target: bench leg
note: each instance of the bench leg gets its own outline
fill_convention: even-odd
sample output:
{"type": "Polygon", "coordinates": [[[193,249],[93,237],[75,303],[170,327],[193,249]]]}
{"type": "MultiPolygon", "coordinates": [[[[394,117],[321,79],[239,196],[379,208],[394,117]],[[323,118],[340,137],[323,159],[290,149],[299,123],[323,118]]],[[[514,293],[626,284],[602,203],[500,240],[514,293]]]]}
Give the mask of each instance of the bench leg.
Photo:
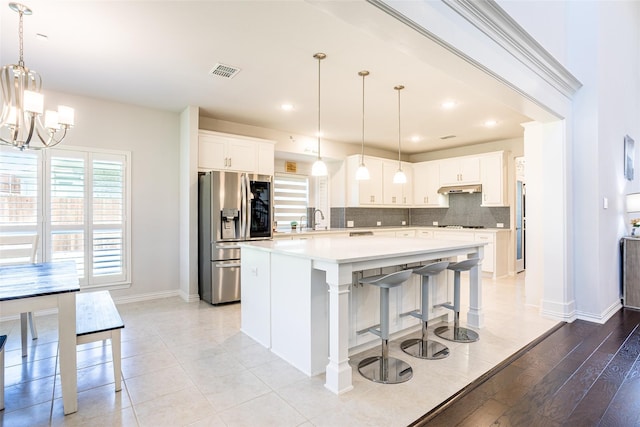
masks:
{"type": "Polygon", "coordinates": [[[21,313],[20,315],[21,327],[21,337],[22,353],[22,357],[26,357],[27,355],[27,325],[28,321],[27,317],[27,313],[21,313]]]}
{"type": "Polygon", "coordinates": [[[115,387],[115,392],[121,391],[121,375],[121,329],[116,329],[111,332],[111,336],[112,356],[114,373],[115,387]]]}

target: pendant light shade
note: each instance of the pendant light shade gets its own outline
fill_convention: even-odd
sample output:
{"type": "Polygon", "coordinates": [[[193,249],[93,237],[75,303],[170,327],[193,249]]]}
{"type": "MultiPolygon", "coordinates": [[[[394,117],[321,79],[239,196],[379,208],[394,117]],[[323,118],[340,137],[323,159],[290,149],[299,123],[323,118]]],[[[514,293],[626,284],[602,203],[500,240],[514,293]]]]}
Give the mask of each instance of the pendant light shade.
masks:
{"type": "Polygon", "coordinates": [[[321,136],[321,91],[321,61],[326,58],[326,54],[322,53],[317,53],[312,56],[318,60],[318,121],[317,144],[317,159],[314,163],[312,167],[312,176],[325,176],[328,174],[326,164],[322,161],[320,148],[321,142],[320,140],[321,136]]]}
{"type": "Polygon", "coordinates": [[[369,172],[364,162],[364,145],[365,137],[364,139],[365,123],[365,77],[370,74],[369,71],[363,70],[357,74],[362,77],[362,132],[361,159],[360,164],[356,172],[355,180],[369,180],[370,176],[369,172]]]}
{"type": "Polygon", "coordinates": [[[398,184],[403,184],[407,182],[407,178],[405,174],[402,169],[401,158],[401,128],[400,91],[405,88],[402,84],[394,87],[398,94],[398,171],[394,175],[393,179],[393,183],[398,184]]]}

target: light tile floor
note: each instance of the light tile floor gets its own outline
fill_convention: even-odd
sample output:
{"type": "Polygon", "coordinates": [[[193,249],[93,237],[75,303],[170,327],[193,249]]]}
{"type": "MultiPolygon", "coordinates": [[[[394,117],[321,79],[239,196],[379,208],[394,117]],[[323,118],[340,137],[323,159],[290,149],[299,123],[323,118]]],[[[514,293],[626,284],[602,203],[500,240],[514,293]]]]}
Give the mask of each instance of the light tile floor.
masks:
{"type": "MultiPolygon", "coordinates": [[[[203,303],[185,303],[177,297],[118,306],[126,326],[123,332],[122,355],[123,386],[121,392],[114,393],[110,347],[99,342],[78,347],[78,369],[79,411],[64,417],[57,366],[56,315],[37,316],[39,339],[30,342],[29,358],[21,359],[19,321],[0,322],[0,333],[9,335],[5,358],[5,410],[0,412],[0,425],[9,426],[229,426],[406,426],[495,365],[552,327],[556,322],[539,316],[536,309],[524,306],[523,276],[498,280],[482,279],[486,326],[480,330],[481,341],[471,344],[447,343],[452,354],[444,360],[428,361],[411,358],[400,351],[398,341],[391,342],[391,354],[408,361],[415,370],[411,381],[396,385],[375,384],[362,378],[354,367],[354,390],[338,397],[324,388],[324,375],[309,378],[240,332],[240,304],[216,307],[203,303]]],[[[377,348],[351,357],[353,367],[361,359],[378,351],[377,348]]]]}

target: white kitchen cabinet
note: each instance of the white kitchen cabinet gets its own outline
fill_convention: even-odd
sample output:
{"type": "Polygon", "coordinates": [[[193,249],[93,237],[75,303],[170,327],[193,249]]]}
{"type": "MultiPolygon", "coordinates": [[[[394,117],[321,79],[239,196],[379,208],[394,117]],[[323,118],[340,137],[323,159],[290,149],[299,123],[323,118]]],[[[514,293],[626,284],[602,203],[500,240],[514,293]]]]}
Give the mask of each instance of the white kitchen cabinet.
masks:
{"type": "Polygon", "coordinates": [[[480,161],[478,157],[474,156],[463,156],[440,160],[440,186],[451,185],[472,184],[476,184],[480,182],[480,161]]]}
{"type": "Polygon", "coordinates": [[[355,175],[360,163],[361,155],[354,155],[347,158],[347,181],[346,185],[347,195],[347,206],[351,207],[366,206],[375,206],[383,204],[383,159],[365,156],[365,162],[370,175],[370,180],[356,180],[355,175]]]}
{"type": "Polygon", "coordinates": [[[274,167],[274,155],[273,142],[254,138],[202,130],[199,133],[199,141],[198,164],[200,169],[207,170],[224,170],[257,173],[273,175],[274,167]]]}
{"type": "Polygon", "coordinates": [[[504,152],[500,151],[501,152],[489,153],[480,157],[480,165],[482,189],[482,199],[481,206],[508,206],[508,199],[506,193],[506,170],[504,158],[504,152]]]}
{"type": "Polygon", "coordinates": [[[508,274],[508,267],[507,263],[508,257],[508,250],[510,230],[498,230],[500,231],[482,232],[475,232],[474,237],[475,241],[486,242],[484,254],[484,258],[482,262],[482,272],[491,273],[494,278],[504,276],[508,274]]]}
{"type": "Polygon", "coordinates": [[[413,180],[414,194],[413,201],[415,207],[448,207],[448,196],[437,193],[440,186],[440,161],[427,161],[413,164],[413,180]]]}
{"type": "Polygon", "coordinates": [[[241,331],[267,348],[271,348],[271,313],[270,309],[271,289],[271,256],[269,252],[252,251],[246,252],[242,250],[241,277],[241,315],[241,331]]]}
{"type": "Polygon", "coordinates": [[[399,165],[397,161],[383,160],[383,201],[384,205],[395,206],[408,206],[412,205],[413,194],[413,175],[412,164],[405,162],[401,162],[403,172],[404,172],[407,178],[407,182],[403,184],[397,184],[393,182],[394,175],[398,170],[399,165]]]}
{"type": "Polygon", "coordinates": [[[416,233],[415,230],[411,229],[412,230],[408,230],[396,231],[395,233],[395,237],[416,237],[416,233]]]}
{"type": "Polygon", "coordinates": [[[416,237],[430,239],[434,239],[434,231],[432,230],[419,229],[417,230],[416,231],[416,237]]]}

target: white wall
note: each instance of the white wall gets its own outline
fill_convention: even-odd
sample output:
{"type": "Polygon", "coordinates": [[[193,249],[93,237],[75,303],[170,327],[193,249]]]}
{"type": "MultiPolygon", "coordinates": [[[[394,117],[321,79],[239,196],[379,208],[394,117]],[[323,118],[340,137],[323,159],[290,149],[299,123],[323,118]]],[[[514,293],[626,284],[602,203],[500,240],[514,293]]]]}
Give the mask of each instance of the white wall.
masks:
{"type": "Polygon", "coordinates": [[[179,242],[179,134],[179,114],[144,108],[101,100],[58,93],[45,92],[45,104],[54,106],[60,104],[72,106],[76,111],[75,125],[62,144],[69,146],[78,146],[130,151],[132,163],[132,216],[131,220],[132,240],[132,283],[129,289],[114,291],[114,298],[121,299],[168,294],[177,295],[179,276],[180,247],[179,242]]]}

